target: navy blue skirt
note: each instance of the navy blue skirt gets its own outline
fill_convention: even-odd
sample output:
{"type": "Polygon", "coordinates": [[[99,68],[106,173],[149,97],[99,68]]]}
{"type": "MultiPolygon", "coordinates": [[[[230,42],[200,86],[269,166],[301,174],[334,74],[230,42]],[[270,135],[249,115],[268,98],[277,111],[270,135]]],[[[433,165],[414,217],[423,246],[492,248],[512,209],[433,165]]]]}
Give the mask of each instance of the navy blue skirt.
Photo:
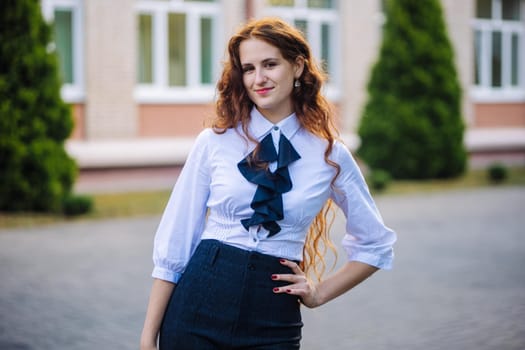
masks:
{"type": "Polygon", "coordinates": [[[292,273],[290,269],[279,262],[279,258],[230,246],[215,240],[203,240],[197,248],[170,299],[161,327],[159,343],[161,350],[178,350],[237,349],[282,350],[299,349],[302,325],[299,300],[296,296],[285,294],[275,294],[272,289],[289,283],[270,279],[272,274],[292,273]]]}

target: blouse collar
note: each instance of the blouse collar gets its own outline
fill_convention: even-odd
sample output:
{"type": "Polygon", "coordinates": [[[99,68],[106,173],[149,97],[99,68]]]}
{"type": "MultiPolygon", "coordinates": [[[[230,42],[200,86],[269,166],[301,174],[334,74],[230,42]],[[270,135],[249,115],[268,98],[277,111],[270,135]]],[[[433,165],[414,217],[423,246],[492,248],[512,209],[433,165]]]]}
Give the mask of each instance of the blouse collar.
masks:
{"type": "Polygon", "coordinates": [[[251,111],[250,125],[249,129],[253,136],[259,140],[260,140],[269,133],[273,130],[279,130],[283,133],[286,138],[290,140],[300,128],[300,124],[297,117],[295,113],[290,114],[290,115],[278,123],[277,124],[273,124],[260,113],[254,105],[251,111]]]}

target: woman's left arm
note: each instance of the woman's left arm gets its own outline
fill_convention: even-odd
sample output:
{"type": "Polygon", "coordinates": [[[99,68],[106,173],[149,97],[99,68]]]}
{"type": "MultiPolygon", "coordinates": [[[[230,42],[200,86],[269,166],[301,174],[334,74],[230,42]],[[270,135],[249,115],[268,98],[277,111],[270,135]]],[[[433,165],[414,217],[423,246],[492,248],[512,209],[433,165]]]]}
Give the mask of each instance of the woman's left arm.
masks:
{"type": "Polygon", "coordinates": [[[275,280],[287,281],[293,284],[274,289],[274,293],[285,293],[299,296],[304,305],[310,308],[314,308],[320,306],[350,290],[365,280],[379,269],[378,268],[358,261],[349,261],[339,269],[332,275],[316,284],[306,277],[304,273],[295,262],[287,260],[281,260],[282,264],[291,268],[294,274],[286,274],[274,275],[271,277],[275,280]]]}
{"type": "Polygon", "coordinates": [[[371,196],[363,176],[357,164],[346,147],[336,142],[334,149],[334,160],[341,166],[341,172],[333,183],[331,197],[343,212],[346,218],[346,233],[341,243],[348,256],[348,262],[339,269],[332,275],[315,285],[304,273],[295,262],[285,260],[281,262],[292,269],[292,274],[284,274],[271,276],[276,280],[283,280],[292,284],[273,290],[277,293],[286,293],[300,296],[303,304],[309,307],[317,307],[333,299],[351,289],[366,279],[379,269],[391,269],[393,254],[392,246],[396,240],[396,233],[385,225],[377,208],[371,196]]]}

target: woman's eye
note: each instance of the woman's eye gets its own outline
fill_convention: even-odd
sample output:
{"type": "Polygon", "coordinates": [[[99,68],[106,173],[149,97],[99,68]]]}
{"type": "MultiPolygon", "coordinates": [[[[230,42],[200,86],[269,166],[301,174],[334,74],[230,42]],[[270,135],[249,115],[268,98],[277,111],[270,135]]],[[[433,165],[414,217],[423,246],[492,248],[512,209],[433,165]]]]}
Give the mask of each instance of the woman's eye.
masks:
{"type": "Polygon", "coordinates": [[[265,64],[266,68],[272,68],[276,66],[278,64],[275,62],[269,62],[265,64]]]}
{"type": "Polygon", "coordinates": [[[243,67],[243,73],[247,73],[253,71],[253,67],[243,67]]]}

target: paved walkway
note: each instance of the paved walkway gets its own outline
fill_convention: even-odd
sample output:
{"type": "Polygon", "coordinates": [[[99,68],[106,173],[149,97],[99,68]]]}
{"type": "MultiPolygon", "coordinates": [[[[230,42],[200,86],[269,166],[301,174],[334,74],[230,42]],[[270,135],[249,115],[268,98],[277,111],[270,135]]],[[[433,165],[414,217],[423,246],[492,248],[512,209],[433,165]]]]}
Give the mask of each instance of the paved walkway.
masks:
{"type": "MultiPolygon", "coordinates": [[[[391,272],[380,272],[348,294],[316,310],[305,310],[303,350],[331,349],[380,350],[392,349],[415,350],[520,350],[525,348],[525,187],[494,187],[476,190],[401,196],[378,196],[377,201],[385,219],[399,234],[395,267],[391,272]]],[[[159,217],[120,220],[89,221],[27,229],[0,230],[0,349],[76,350],[137,349],[150,285],[152,239],[159,217]]],[[[341,231],[342,221],[339,217],[335,226],[335,232],[341,231]]]]}

